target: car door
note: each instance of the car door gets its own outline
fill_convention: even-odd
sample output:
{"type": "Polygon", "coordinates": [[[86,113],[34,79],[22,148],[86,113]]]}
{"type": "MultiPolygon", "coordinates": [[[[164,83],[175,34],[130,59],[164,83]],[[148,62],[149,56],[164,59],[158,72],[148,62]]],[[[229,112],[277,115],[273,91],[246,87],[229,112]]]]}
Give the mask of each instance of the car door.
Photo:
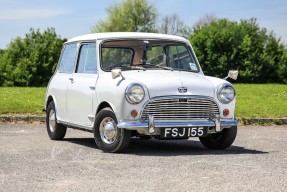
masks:
{"type": "Polygon", "coordinates": [[[51,82],[50,83],[50,87],[53,87],[52,88],[51,92],[55,99],[55,103],[57,110],[57,119],[60,121],[67,121],[68,119],[66,108],[66,100],[67,90],[69,82],[74,70],[74,68],[77,52],[77,44],[75,43],[69,43],[71,44],[66,44],[63,48],[56,74],[53,77],[51,82]]]}
{"type": "Polygon", "coordinates": [[[92,43],[84,43],[80,44],[79,52],[77,61],[77,65],[74,73],[70,79],[68,86],[67,97],[67,113],[69,117],[71,123],[81,126],[86,126],[90,127],[92,124],[94,119],[93,108],[97,103],[95,95],[96,84],[98,76],[97,71],[97,57],[96,42],[92,43]]]}

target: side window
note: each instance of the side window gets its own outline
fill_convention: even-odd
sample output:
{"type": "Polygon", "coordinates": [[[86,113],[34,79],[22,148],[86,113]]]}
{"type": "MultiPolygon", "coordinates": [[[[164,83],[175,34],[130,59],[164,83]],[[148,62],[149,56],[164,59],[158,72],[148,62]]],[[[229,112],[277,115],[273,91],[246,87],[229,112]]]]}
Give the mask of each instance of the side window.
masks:
{"type": "Polygon", "coordinates": [[[58,69],[60,73],[72,73],[73,71],[75,61],[77,50],[77,44],[70,44],[66,45],[62,54],[62,55],[59,67],[58,69]]]}
{"type": "Polygon", "coordinates": [[[78,62],[77,73],[92,73],[90,74],[96,73],[96,45],[95,43],[91,43],[89,44],[83,44],[80,49],[80,52],[78,62]]]}

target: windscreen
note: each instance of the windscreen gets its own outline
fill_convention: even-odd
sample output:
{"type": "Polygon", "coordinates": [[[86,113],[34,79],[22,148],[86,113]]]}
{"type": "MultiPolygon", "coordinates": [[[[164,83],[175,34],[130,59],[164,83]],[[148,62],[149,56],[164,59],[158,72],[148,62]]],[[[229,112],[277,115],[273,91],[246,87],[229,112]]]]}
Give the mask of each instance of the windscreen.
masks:
{"type": "Polygon", "coordinates": [[[149,40],[130,40],[128,41],[109,41],[102,44],[101,51],[101,66],[103,70],[107,71],[111,70],[115,68],[119,68],[123,70],[133,70],[137,69],[152,70],[156,69],[159,70],[180,70],[198,72],[199,70],[198,66],[188,45],[184,43],[180,42],[167,41],[149,40]]]}

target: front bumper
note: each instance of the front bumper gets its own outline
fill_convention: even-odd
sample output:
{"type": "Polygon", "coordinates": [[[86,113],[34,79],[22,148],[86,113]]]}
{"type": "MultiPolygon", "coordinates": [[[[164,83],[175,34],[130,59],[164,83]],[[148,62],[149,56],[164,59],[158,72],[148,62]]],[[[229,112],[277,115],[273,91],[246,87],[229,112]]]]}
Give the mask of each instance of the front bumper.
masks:
{"type": "Polygon", "coordinates": [[[216,132],[220,132],[221,130],[225,128],[229,128],[233,126],[237,126],[238,122],[237,120],[233,119],[222,119],[218,116],[217,115],[215,119],[204,120],[200,120],[180,121],[155,121],[153,117],[153,115],[149,115],[149,120],[147,121],[127,121],[119,122],[116,127],[129,130],[132,130],[147,129],[150,134],[154,133],[156,128],[178,128],[183,127],[187,128],[198,127],[214,127],[216,132]]]}

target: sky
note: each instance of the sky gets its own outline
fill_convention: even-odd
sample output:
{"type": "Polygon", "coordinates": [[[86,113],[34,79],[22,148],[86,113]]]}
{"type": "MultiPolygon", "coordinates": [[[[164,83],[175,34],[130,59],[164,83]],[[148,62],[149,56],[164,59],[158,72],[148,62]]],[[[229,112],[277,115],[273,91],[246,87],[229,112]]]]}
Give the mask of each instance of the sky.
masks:
{"type": "MultiPolygon", "coordinates": [[[[71,38],[80,35],[86,34],[91,32],[91,28],[100,20],[106,18],[106,11],[107,7],[113,4],[121,2],[121,0],[32,0],[0,0],[0,49],[5,49],[11,40],[18,36],[23,37],[28,33],[30,28],[39,29],[43,31],[49,27],[55,28],[57,34],[64,38],[71,38]]],[[[242,19],[249,19],[253,17],[257,18],[259,25],[275,33],[277,37],[281,37],[282,43],[287,44],[287,0],[198,0],[148,0],[155,5],[161,18],[166,15],[177,14],[187,25],[191,26],[201,18],[208,14],[212,14],[219,18],[226,18],[233,21],[239,21],[242,19]]]]}

